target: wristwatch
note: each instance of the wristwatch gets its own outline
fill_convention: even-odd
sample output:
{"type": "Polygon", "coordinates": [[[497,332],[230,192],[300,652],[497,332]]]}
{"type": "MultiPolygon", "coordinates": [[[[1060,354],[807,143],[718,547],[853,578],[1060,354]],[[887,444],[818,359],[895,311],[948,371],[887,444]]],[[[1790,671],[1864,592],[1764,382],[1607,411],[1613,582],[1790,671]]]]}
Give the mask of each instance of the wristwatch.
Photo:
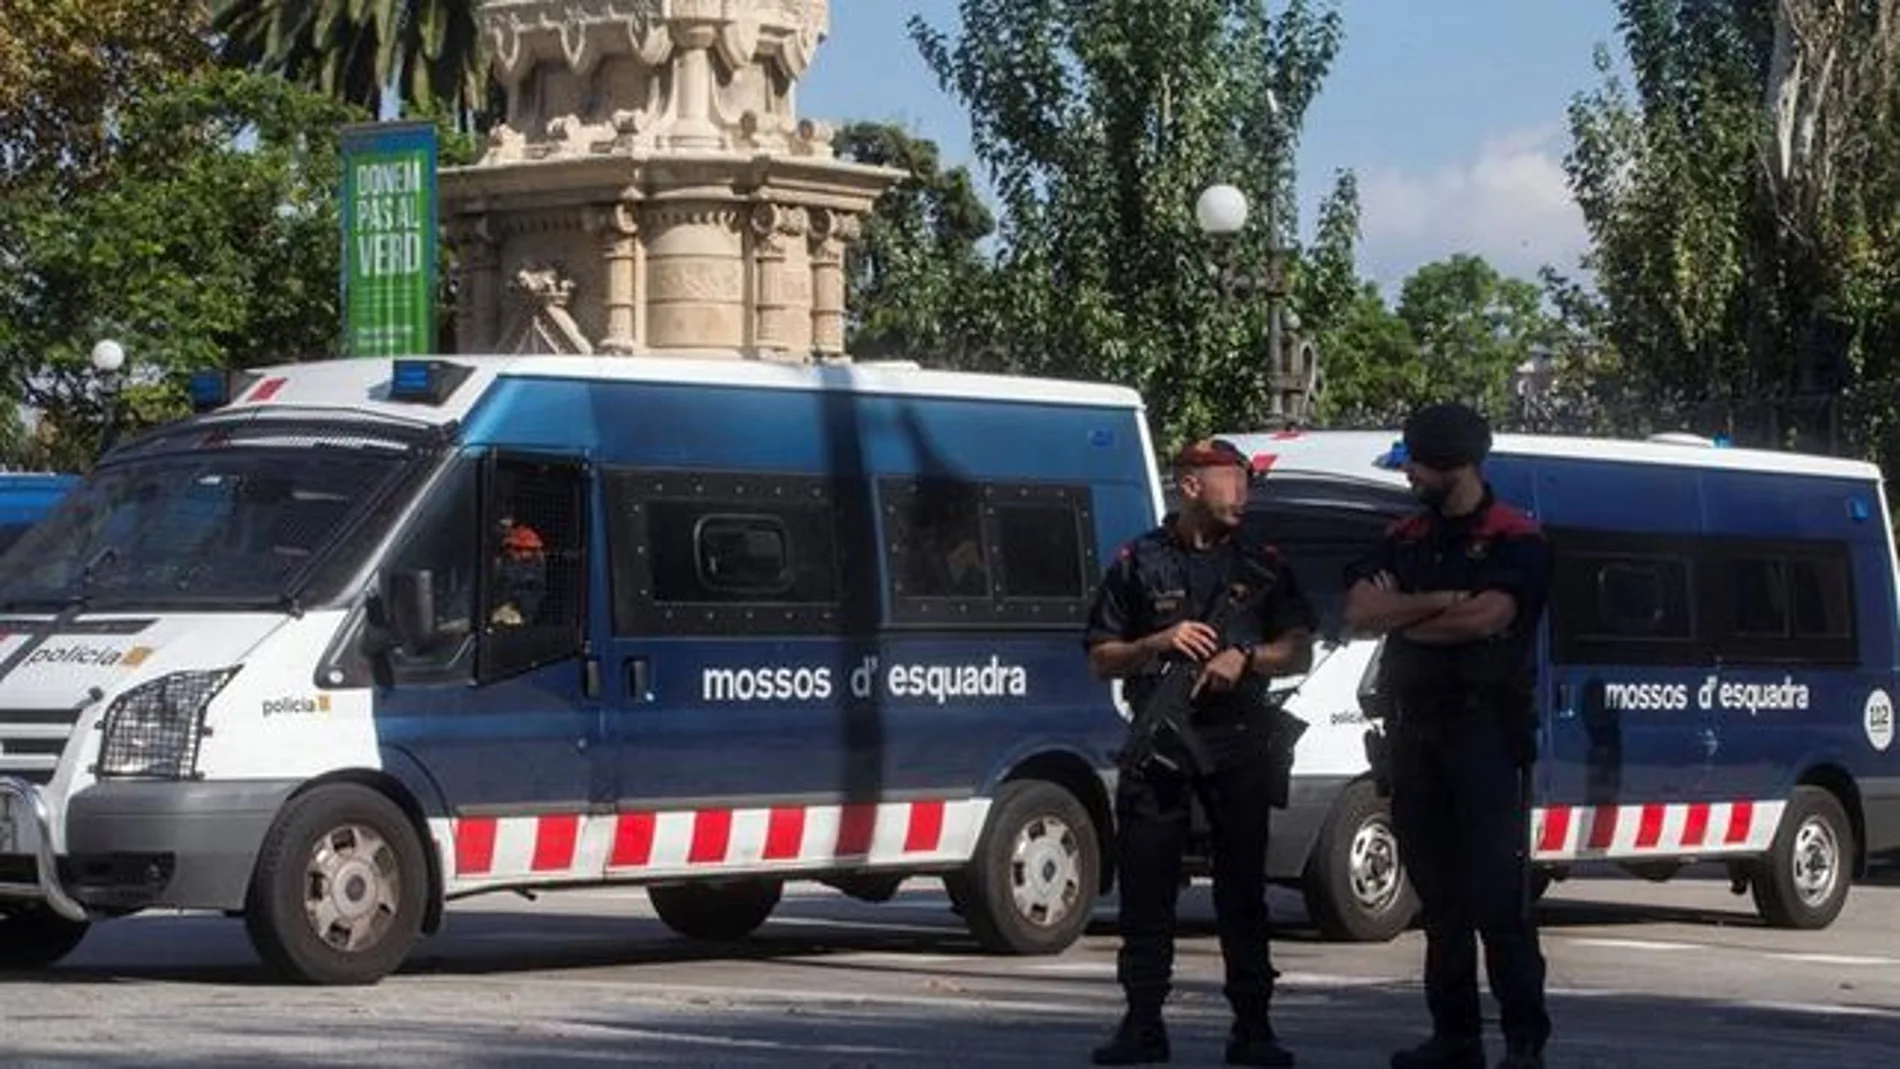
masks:
{"type": "Polygon", "coordinates": [[[1231,643],[1228,648],[1241,654],[1243,661],[1243,674],[1251,672],[1254,647],[1250,644],[1239,642],[1231,643]]]}

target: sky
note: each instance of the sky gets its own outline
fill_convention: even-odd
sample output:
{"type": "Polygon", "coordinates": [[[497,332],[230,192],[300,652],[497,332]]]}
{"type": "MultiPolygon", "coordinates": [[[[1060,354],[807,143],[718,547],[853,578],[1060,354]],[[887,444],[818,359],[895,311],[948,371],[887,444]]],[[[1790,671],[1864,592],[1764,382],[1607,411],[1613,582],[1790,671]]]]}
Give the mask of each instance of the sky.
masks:
{"type": "MultiPolygon", "coordinates": [[[[1574,276],[1587,238],[1561,165],[1568,146],[1566,109],[1574,96],[1599,85],[1592,57],[1597,44],[1615,45],[1615,10],[1610,0],[1336,0],[1344,19],[1344,42],[1322,92],[1308,113],[1299,153],[1302,237],[1310,237],[1319,201],[1341,168],[1357,173],[1362,209],[1361,274],[1377,282],[1389,298],[1417,266],[1460,252],[1479,253],[1505,273],[1531,278],[1546,263],[1574,276]]],[[[831,29],[798,91],[799,115],[836,123],[858,120],[897,122],[940,145],[946,165],[966,164],[983,179],[969,148],[969,123],[961,104],[940,89],[904,28],[912,15],[954,34],[957,0],[830,0],[831,29]]]]}

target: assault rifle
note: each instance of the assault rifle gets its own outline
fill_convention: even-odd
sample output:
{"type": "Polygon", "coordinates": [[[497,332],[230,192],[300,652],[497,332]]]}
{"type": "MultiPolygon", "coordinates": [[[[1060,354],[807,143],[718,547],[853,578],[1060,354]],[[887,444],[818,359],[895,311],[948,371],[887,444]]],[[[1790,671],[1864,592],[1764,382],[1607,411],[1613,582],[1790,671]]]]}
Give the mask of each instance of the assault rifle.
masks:
{"type": "MultiPolygon", "coordinates": [[[[1134,778],[1154,764],[1184,776],[1196,776],[1211,770],[1213,761],[1192,726],[1193,700],[1201,673],[1199,663],[1175,651],[1165,655],[1156,683],[1147,700],[1134,711],[1127,743],[1117,756],[1121,774],[1134,778]]],[[[1251,606],[1258,592],[1246,584],[1232,584],[1205,623],[1218,635],[1223,635],[1237,613],[1251,606]]]]}

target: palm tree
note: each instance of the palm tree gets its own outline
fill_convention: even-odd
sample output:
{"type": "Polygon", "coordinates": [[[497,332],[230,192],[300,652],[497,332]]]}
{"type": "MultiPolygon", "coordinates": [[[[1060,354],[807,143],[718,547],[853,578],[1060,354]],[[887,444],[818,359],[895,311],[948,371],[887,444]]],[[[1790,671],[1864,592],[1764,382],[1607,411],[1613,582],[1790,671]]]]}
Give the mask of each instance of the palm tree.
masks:
{"type": "Polygon", "coordinates": [[[213,24],[224,62],[273,73],[381,114],[386,94],[394,90],[404,112],[444,107],[469,129],[486,102],[486,63],[475,15],[476,0],[212,0],[213,24]]]}

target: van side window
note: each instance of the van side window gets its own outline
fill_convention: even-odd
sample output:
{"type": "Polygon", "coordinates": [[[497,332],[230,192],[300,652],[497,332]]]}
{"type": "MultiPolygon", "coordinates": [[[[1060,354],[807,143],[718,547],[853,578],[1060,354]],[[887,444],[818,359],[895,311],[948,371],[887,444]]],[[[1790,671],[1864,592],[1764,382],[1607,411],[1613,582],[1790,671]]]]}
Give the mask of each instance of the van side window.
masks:
{"type": "Polygon", "coordinates": [[[1345,591],[1344,577],[1349,567],[1376,550],[1393,520],[1404,513],[1397,509],[1379,510],[1311,499],[1295,504],[1263,496],[1261,503],[1250,506],[1243,520],[1243,530],[1250,538],[1275,547],[1284,557],[1297,585],[1313,607],[1319,623],[1319,634],[1333,641],[1342,632],[1345,591]]]}
{"type": "Polygon", "coordinates": [[[1717,551],[1708,594],[1716,651],[1723,660],[1734,663],[1819,663],[1852,665],[1859,661],[1850,565],[1844,544],[1786,540],[1729,544],[1717,551]]]}
{"type": "Polygon", "coordinates": [[[893,622],[900,625],[980,625],[998,627],[1070,626],[1084,621],[1097,567],[1093,517],[1088,487],[1021,483],[988,483],[945,477],[883,479],[878,488],[893,622]]]}
{"type": "Polygon", "coordinates": [[[437,642],[427,650],[396,650],[391,655],[397,671],[402,678],[423,678],[461,662],[476,634],[476,600],[480,575],[478,544],[469,534],[479,526],[478,464],[461,463],[447,473],[433,493],[409,539],[393,554],[387,569],[390,574],[428,572],[435,611],[437,642]]]}
{"type": "Polygon", "coordinates": [[[1690,540],[1670,537],[1550,530],[1554,556],[1554,578],[1549,609],[1553,659],[1559,663],[1590,664],[1695,665],[1703,662],[1696,598],[1698,570],[1690,540]]]}
{"type": "Polygon", "coordinates": [[[484,590],[483,641],[478,669],[483,680],[499,679],[580,654],[584,632],[586,575],[586,470],[570,461],[500,456],[493,460],[487,473],[483,530],[484,590]]]}
{"type": "Polygon", "coordinates": [[[835,629],[839,620],[843,573],[838,550],[840,525],[867,521],[841,502],[831,480],[819,476],[621,471],[606,473],[615,630],[620,635],[702,633],[797,633],[835,629]]]}

